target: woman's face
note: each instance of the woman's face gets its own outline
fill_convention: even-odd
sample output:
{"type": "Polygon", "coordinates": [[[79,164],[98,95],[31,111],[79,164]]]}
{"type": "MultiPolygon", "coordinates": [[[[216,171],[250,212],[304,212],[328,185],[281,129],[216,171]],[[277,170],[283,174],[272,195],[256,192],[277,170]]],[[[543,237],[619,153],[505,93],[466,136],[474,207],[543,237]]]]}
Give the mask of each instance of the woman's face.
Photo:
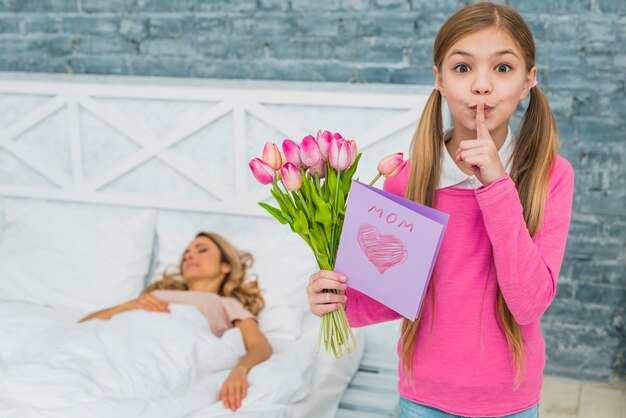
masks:
{"type": "Polygon", "coordinates": [[[524,99],[529,92],[536,73],[535,67],[528,73],[522,53],[511,37],[500,29],[494,27],[482,30],[464,37],[457,42],[447,51],[440,68],[433,68],[441,94],[445,97],[454,120],[455,134],[459,133],[462,139],[476,139],[476,103],[484,103],[486,124],[492,135],[497,132],[506,134],[508,123],[520,100],[524,99]]]}
{"type": "Polygon", "coordinates": [[[200,236],[192,241],[186,249],[183,256],[182,273],[185,280],[189,285],[192,281],[203,280],[222,280],[223,276],[230,271],[230,265],[221,261],[222,257],[220,250],[212,240],[204,236],[200,236]]]}

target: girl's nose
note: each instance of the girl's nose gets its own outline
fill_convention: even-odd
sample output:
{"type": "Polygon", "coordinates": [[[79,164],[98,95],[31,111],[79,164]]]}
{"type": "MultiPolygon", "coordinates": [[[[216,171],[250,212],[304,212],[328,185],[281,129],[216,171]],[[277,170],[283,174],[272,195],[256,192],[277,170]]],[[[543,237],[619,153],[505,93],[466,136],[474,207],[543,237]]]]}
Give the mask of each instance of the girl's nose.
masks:
{"type": "Polygon", "coordinates": [[[474,82],[473,86],[472,87],[473,93],[478,94],[485,94],[490,93],[492,89],[492,85],[488,78],[486,77],[477,77],[474,82]]]}

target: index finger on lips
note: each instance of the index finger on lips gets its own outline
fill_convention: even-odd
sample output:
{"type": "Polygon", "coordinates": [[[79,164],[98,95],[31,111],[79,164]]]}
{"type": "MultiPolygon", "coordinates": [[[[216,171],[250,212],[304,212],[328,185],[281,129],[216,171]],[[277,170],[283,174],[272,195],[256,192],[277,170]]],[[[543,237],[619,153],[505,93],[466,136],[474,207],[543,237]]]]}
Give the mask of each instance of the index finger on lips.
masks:
{"type": "Polygon", "coordinates": [[[476,113],[476,119],[477,139],[486,139],[490,138],[490,136],[485,122],[484,107],[484,103],[478,103],[476,113]]]}

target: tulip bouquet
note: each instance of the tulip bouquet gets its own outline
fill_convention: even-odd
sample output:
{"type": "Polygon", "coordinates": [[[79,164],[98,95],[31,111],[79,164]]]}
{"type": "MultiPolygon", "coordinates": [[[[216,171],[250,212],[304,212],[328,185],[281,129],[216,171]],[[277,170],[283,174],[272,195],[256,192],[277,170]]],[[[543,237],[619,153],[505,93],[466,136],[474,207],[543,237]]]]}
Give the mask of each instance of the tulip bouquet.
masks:
{"type": "MultiPolygon", "coordinates": [[[[305,241],[312,250],[320,269],[333,270],[346,208],[346,200],[361,154],[357,152],[356,141],[344,138],[341,134],[327,131],[319,131],[316,138],[308,134],[299,144],[287,138],[282,142],[282,155],[276,144],[269,142],[265,144],[261,158],[253,158],[249,164],[252,173],[259,182],[265,185],[271,185],[271,193],[278,205],[278,208],[262,202],[258,203],[282,224],[286,224],[305,241]]],[[[356,347],[356,342],[342,305],[339,309],[323,315],[315,350],[319,352],[322,337],[328,353],[332,352],[336,358],[342,357],[344,348],[347,353],[356,347]]],[[[399,173],[406,162],[402,158],[402,152],[385,158],[378,164],[379,174],[370,184],[374,183],[381,175],[391,177],[399,173]]],[[[338,293],[334,290],[329,289],[324,291],[338,293]]]]}

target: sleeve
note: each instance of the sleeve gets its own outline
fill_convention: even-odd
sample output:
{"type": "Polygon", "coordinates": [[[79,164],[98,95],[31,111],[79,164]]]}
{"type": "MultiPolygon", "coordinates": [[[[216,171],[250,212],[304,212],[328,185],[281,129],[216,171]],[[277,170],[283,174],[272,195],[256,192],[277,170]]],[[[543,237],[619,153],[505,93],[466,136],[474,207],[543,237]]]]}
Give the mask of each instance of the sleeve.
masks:
{"type": "Polygon", "coordinates": [[[553,172],[546,201],[542,225],[533,239],[531,237],[523,217],[523,210],[515,184],[511,178],[507,175],[488,186],[476,189],[476,196],[493,249],[498,284],[505,300],[515,320],[522,326],[538,321],[556,295],[556,287],[565,249],[571,216],[574,185],[574,172],[568,161],[558,156],[553,166],[553,172]]]}
{"type": "Polygon", "coordinates": [[[256,319],[253,314],[246,309],[239,301],[233,298],[229,297],[223,299],[223,304],[224,308],[227,318],[228,324],[233,324],[234,321],[247,319],[249,318],[256,319]]]}
{"type": "MultiPolygon", "coordinates": [[[[372,298],[352,288],[348,288],[346,291],[347,300],[346,305],[346,315],[351,326],[354,327],[359,327],[402,318],[402,316],[396,312],[372,298]]],[[[406,167],[397,177],[389,179],[385,179],[383,190],[404,197],[406,180],[408,173],[408,168],[406,167]]]]}

